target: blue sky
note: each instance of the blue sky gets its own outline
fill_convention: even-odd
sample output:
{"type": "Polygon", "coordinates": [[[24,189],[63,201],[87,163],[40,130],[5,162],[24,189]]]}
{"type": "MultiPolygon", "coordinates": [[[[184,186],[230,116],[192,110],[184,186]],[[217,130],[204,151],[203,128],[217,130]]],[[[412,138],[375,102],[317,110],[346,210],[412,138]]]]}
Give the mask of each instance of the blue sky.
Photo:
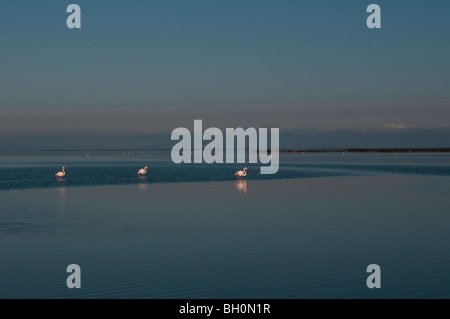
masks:
{"type": "Polygon", "coordinates": [[[301,130],[326,132],[355,131],[408,131],[419,135],[423,129],[442,132],[441,140],[445,142],[450,122],[450,3],[446,1],[362,1],[352,0],[330,1],[115,1],[7,1],[0,2],[0,137],[4,138],[33,135],[92,136],[147,134],[166,134],[178,126],[191,127],[194,119],[204,119],[204,125],[222,127],[278,127],[285,132],[301,130]],[[70,31],[66,26],[66,6],[76,2],[82,9],[82,29],[70,31]],[[382,11],[382,29],[372,31],[366,27],[366,6],[371,3],[379,4],[382,11]]]}

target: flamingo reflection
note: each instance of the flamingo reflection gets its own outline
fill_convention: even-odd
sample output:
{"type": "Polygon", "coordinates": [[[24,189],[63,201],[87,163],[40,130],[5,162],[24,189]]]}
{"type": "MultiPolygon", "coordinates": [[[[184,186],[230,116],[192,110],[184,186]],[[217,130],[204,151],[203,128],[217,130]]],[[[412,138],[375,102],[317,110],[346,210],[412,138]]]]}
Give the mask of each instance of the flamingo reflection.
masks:
{"type": "Polygon", "coordinates": [[[147,183],[141,183],[139,184],[138,185],[138,189],[140,190],[147,191],[149,187],[147,183]]]}
{"type": "Polygon", "coordinates": [[[234,184],[235,184],[235,187],[240,193],[247,194],[248,191],[247,184],[246,180],[236,180],[234,184]]]}

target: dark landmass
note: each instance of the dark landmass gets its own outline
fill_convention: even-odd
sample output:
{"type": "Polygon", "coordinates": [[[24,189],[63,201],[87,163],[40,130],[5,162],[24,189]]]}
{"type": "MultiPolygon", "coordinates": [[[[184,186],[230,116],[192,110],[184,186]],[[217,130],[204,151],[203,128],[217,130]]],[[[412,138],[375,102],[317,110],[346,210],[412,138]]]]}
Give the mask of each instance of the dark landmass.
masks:
{"type": "Polygon", "coordinates": [[[336,152],[340,152],[340,153],[344,152],[355,153],[364,152],[387,153],[401,153],[424,152],[450,152],[450,148],[351,148],[347,149],[295,149],[281,150],[278,152],[289,152],[312,153],[319,153],[336,152]]]}

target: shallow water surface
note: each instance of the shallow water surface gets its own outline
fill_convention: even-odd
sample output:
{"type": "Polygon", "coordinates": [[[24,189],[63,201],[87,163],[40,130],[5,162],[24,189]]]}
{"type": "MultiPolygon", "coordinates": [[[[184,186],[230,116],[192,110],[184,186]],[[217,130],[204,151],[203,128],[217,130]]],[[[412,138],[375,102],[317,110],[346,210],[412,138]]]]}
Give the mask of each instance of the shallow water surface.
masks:
{"type": "Polygon", "coordinates": [[[138,184],[85,187],[63,187],[0,191],[0,235],[0,298],[401,298],[450,298],[449,205],[450,180],[447,176],[382,174],[381,175],[269,180],[254,180],[189,183],[138,184]],[[366,287],[366,266],[373,263],[379,264],[382,270],[382,288],[371,290],[366,287]],[[82,272],[82,289],[66,288],[66,266],[73,263],[80,265],[82,272]]]}

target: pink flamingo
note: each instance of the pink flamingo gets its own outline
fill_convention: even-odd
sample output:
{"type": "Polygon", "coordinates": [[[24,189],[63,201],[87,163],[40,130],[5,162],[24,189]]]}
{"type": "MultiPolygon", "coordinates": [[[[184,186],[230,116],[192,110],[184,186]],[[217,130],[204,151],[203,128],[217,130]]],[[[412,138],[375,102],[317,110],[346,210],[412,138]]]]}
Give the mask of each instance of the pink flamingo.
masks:
{"type": "Polygon", "coordinates": [[[56,177],[59,178],[65,176],[65,168],[63,165],[62,169],[63,170],[55,174],[56,177]]]}
{"type": "Polygon", "coordinates": [[[233,174],[238,176],[238,180],[240,177],[242,180],[242,176],[246,176],[247,174],[246,170],[249,170],[245,167],[244,169],[235,173],[236,174],[233,174]]]}
{"type": "Polygon", "coordinates": [[[145,168],[141,169],[136,173],[141,176],[146,174],[148,168],[146,165],[145,168]]]}

